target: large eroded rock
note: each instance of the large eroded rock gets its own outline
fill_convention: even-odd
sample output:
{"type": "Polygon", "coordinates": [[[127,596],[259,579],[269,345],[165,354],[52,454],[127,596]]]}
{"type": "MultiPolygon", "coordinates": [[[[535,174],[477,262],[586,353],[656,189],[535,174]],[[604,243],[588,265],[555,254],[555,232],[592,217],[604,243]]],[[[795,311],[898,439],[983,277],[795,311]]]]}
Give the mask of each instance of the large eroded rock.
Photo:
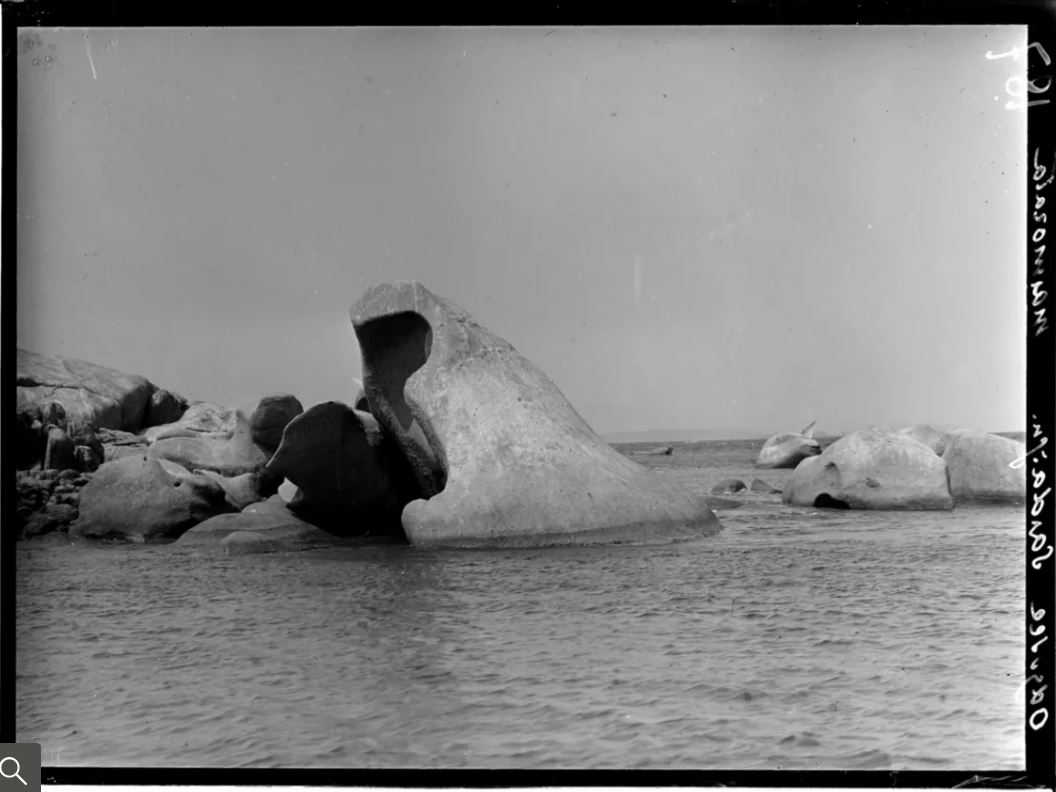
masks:
{"type": "MultiPolygon", "coordinates": [[[[147,379],[76,359],[42,355],[19,348],[16,359],[18,391],[17,398],[17,413],[27,415],[30,421],[40,418],[41,411],[54,412],[53,402],[60,405],[64,414],[61,425],[68,421],[74,421],[95,427],[137,431],[143,426],[149,402],[155,386],[147,379]]],[[[55,423],[53,414],[44,423],[55,423]]]]}
{"type": "Polygon", "coordinates": [[[939,510],[952,508],[953,504],[947,484],[945,462],[927,446],[907,434],[872,427],[848,434],[832,444],[819,456],[804,459],[789,476],[782,495],[783,502],[809,506],[860,509],[888,509],[939,510]]]}
{"type": "Polygon", "coordinates": [[[374,417],[337,402],[326,402],[312,407],[292,420],[285,428],[281,444],[268,464],[268,471],[295,484],[299,490],[290,505],[297,513],[337,534],[358,535],[369,533],[401,533],[400,518],[403,507],[421,494],[413,474],[396,441],[384,435],[374,417]]]}
{"type": "Polygon", "coordinates": [[[1021,503],[1027,498],[1026,466],[1022,464],[1012,467],[1012,463],[1021,458],[1026,452],[1025,444],[1006,437],[970,430],[957,430],[948,434],[944,457],[949,473],[949,484],[951,495],[956,503],[969,502],[996,502],[1021,503]]]}
{"type": "Polygon", "coordinates": [[[795,468],[802,460],[821,453],[820,445],[813,437],[814,422],[812,422],[800,433],[787,433],[774,435],[766,440],[757,457],[756,466],[762,468],[795,468]]]}
{"type": "Polygon", "coordinates": [[[80,492],[78,517],[69,530],[71,536],[139,542],[171,541],[196,524],[214,515],[228,510],[223,489],[215,482],[205,476],[195,475],[170,462],[155,459],[139,454],[103,464],[80,492]]]}
{"type": "Polygon", "coordinates": [[[717,519],[702,499],[618,453],[599,438],[549,379],[507,342],[475,322],[466,312],[413,281],[372,286],[352,307],[351,315],[362,353],[365,390],[372,414],[401,447],[427,499],[414,500],[403,509],[402,524],[408,539],[415,545],[478,546],[537,546],[623,541],[636,542],[665,541],[710,535],[721,529],[717,519]]]}

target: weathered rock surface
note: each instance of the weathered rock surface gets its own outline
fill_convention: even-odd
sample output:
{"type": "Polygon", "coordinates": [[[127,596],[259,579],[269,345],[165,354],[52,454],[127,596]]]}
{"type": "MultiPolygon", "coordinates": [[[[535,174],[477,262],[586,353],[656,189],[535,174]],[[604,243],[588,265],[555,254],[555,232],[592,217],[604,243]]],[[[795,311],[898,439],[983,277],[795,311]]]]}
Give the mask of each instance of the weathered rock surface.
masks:
{"type": "Polygon", "coordinates": [[[412,281],[373,286],[353,305],[351,316],[363,356],[364,386],[371,411],[386,432],[397,440],[427,498],[414,500],[403,509],[402,524],[408,539],[415,545],[478,546],[537,546],[623,541],[638,542],[667,541],[705,536],[721,530],[717,519],[702,499],[618,453],[596,435],[551,381],[504,340],[486,330],[462,310],[412,281]]]}
{"type": "Polygon", "coordinates": [[[933,425],[929,424],[919,424],[899,429],[899,433],[912,437],[932,449],[937,455],[942,456],[945,450],[948,439],[948,432],[933,425]]]}
{"type": "Polygon", "coordinates": [[[747,487],[744,481],[738,479],[728,478],[717,483],[711,490],[711,494],[729,494],[744,491],[747,487]]]}
{"type": "Polygon", "coordinates": [[[204,475],[216,481],[224,491],[226,500],[229,506],[236,511],[240,511],[253,504],[265,500],[276,493],[282,479],[263,471],[242,474],[238,476],[228,477],[211,470],[195,470],[194,473],[204,475]]]}
{"type": "Polygon", "coordinates": [[[752,492],[769,494],[778,494],[782,492],[782,490],[760,479],[756,478],[751,482],[750,489],[752,492]]]}
{"type": "Polygon", "coordinates": [[[379,533],[402,534],[400,516],[404,506],[421,494],[414,476],[396,441],[385,436],[374,417],[368,413],[356,411],[341,403],[334,401],[314,406],[294,419],[286,428],[280,446],[268,464],[268,471],[295,484],[298,490],[289,506],[299,514],[334,533],[345,536],[379,533]]]}
{"type": "Polygon", "coordinates": [[[51,426],[48,431],[46,445],[45,456],[43,465],[45,469],[63,470],[75,468],[75,443],[68,436],[64,430],[56,426],[51,426]]]}
{"type": "Polygon", "coordinates": [[[150,444],[162,439],[179,437],[214,438],[228,438],[233,434],[238,422],[237,410],[205,402],[191,403],[176,422],[147,428],[141,435],[150,444]]]}
{"type": "Polygon", "coordinates": [[[795,468],[802,460],[821,453],[820,445],[813,437],[814,421],[800,433],[777,434],[767,439],[760,451],[756,463],[756,467],[767,468],[795,468]]]}
{"type": "MultiPolygon", "coordinates": [[[[148,403],[155,386],[144,377],[131,375],[76,359],[43,355],[19,349],[16,360],[18,389],[17,411],[30,417],[30,422],[51,402],[61,405],[64,418],[55,425],[65,426],[65,421],[73,420],[93,426],[137,431],[142,427],[148,403]]],[[[54,419],[54,406],[49,416],[54,419]]]]}
{"type": "Polygon", "coordinates": [[[882,428],[872,427],[846,435],[831,445],[819,456],[804,459],[788,478],[782,498],[784,502],[809,506],[861,509],[893,509],[939,510],[952,508],[953,504],[947,485],[946,463],[927,446],[907,435],[882,428]]]}
{"type": "Polygon", "coordinates": [[[155,542],[172,540],[196,524],[227,509],[222,488],[206,476],[196,476],[175,465],[141,455],[106,463],[99,468],[80,493],[79,516],[70,528],[71,536],[139,542],[155,542]]]}
{"type": "Polygon", "coordinates": [[[146,417],[144,423],[145,427],[168,424],[179,421],[188,407],[188,401],[181,396],[164,389],[159,389],[152,394],[148,404],[146,417]]]}
{"type": "Polygon", "coordinates": [[[218,515],[202,522],[184,533],[177,541],[178,546],[213,552],[236,554],[310,549],[340,544],[341,540],[293,514],[276,495],[267,500],[256,504],[239,513],[218,515]]]}
{"type": "Polygon", "coordinates": [[[263,397],[249,419],[254,442],[264,448],[274,450],[280,445],[285,427],[296,417],[304,412],[302,404],[295,396],[288,394],[281,394],[263,397]]]}
{"type": "Polygon", "coordinates": [[[1014,468],[1009,465],[1026,454],[1026,444],[1005,437],[969,430],[957,430],[950,433],[943,457],[949,472],[949,488],[955,503],[982,502],[997,502],[1020,503],[1025,501],[1027,492],[1026,465],[1020,464],[1014,468]]]}
{"type": "Polygon", "coordinates": [[[207,435],[166,437],[157,440],[148,448],[148,455],[154,458],[171,460],[190,470],[199,469],[211,470],[229,477],[260,471],[267,463],[271,456],[271,452],[260,447],[254,443],[250,426],[246,417],[238,413],[234,432],[228,437],[221,435],[207,435]]]}

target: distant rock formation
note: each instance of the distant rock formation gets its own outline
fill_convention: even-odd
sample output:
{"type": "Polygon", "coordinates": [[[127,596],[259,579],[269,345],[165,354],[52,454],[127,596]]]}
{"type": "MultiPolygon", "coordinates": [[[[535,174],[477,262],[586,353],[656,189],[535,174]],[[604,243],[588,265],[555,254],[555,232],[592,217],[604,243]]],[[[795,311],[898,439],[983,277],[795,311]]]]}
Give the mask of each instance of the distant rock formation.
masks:
{"type": "Polygon", "coordinates": [[[774,435],[767,439],[760,451],[755,466],[762,468],[795,468],[802,460],[821,453],[820,445],[813,437],[815,422],[811,422],[801,433],[795,434],[790,433],[774,435]]]}
{"type": "Polygon", "coordinates": [[[409,462],[423,497],[408,504],[401,513],[404,532],[413,544],[425,546],[534,546],[613,542],[666,541],[710,535],[721,529],[717,519],[702,499],[618,453],[596,435],[551,381],[507,342],[479,325],[464,311],[413,281],[372,286],[351,308],[352,322],[361,347],[366,396],[372,413],[384,431],[394,438],[409,462]]]}
{"type": "Polygon", "coordinates": [[[907,434],[876,427],[851,432],[839,439],[818,456],[804,459],[788,478],[782,498],[784,502],[808,506],[862,509],[950,509],[954,505],[947,484],[945,463],[932,449],[907,434]]]}
{"type": "Polygon", "coordinates": [[[1023,503],[1027,496],[1026,466],[1022,465],[1012,468],[1012,463],[1027,453],[1025,444],[1009,438],[982,432],[961,429],[949,433],[943,455],[949,474],[949,489],[956,503],[985,502],[1023,503]]]}

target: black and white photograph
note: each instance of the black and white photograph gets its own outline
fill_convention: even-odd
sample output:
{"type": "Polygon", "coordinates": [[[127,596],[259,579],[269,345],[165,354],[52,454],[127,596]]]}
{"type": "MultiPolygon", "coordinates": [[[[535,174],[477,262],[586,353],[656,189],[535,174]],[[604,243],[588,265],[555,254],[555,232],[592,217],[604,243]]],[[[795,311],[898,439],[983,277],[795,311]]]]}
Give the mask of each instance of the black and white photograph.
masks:
{"type": "Polygon", "coordinates": [[[1038,166],[1027,147],[1028,67],[1038,56],[1025,25],[787,25],[316,27],[21,27],[6,67],[17,71],[14,248],[17,409],[5,444],[12,495],[3,522],[15,556],[15,738],[40,745],[46,768],[937,771],[972,769],[1025,771],[1025,522],[1032,426],[1027,408],[1027,185],[1038,166]]]}

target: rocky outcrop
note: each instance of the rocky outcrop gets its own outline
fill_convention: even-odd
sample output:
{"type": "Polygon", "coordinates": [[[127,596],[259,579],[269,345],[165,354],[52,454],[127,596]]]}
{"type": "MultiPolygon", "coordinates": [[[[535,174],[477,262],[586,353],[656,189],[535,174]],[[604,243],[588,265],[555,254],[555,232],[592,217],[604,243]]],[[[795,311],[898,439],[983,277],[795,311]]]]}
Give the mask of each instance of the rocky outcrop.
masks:
{"type": "Polygon", "coordinates": [[[337,401],[313,406],[286,426],[281,444],[268,465],[268,471],[295,484],[299,491],[290,503],[292,509],[314,523],[336,534],[347,536],[377,533],[402,535],[400,518],[404,505],[422,495],[413,473],[395,440],[386,437],[372,415],[352,409],[337,401]]]}
{"type": "Polygon", "coordinates": [[[767,439],[760,451],[755,466],[762,468],[795,468],[802,460],[821,453],[820,445],[813,437],[814,421],[800,433],[777,434],[767,439]]]}
{"type": "Polygon", "coordinates": [[[371,411],[385,432],[396,439],[425,497],[411,502],[402,511],[402,525],[409,540],[415,545],[476,546],[532,546],[614,542],[672,541],[715,534],[721,526],[702,499],[618,453],[599,438],[540,369],[521,356],[509,343],[488,331],[460,309],[413,281],[371,287],[353,306],[351,315],[362,353],[364,386],[371,411]]]}
{"type": "Polygon", "coordinates": [[[832,444],[819,456],[804,459],[789,476],[782,498],[784,502],[808,506],[862,509],[916,509],[925,510],[950,509],[953,505],[946,479],[946,463],[927,446],[906,434],[880,428],[869,428],[851,433],[832,444]]]}
{"type": "Polygon", "coordinates": [[[1005,437],[971,430],[958,430],[950,432],[943,456],[949,473],[949,488],[954,501],[959,504],[972,502],[1021,503],[1025,501],[1027,493],[1026,466],[1021,464],[1014,468],[1010,465],[1026,453],[1026,444],[1005,437]]]}
{"type": "Polygon", "coordinates": [[[264,449],[254,443],[250,424],[244,415],[237,414],[234,431],[230,436],[210,434],[199,434],[195,436],[171,436],[156,440],[148,449],[148,455],[154,458],[173,461],[190,470],[201,469],[214,471],[224,476],[233,477],[262,470],[272,455],[270,450],[264,449]]]}
{"type": "Polygon", "coordinates": [[[142,455],[107,462],[100,467],[80,493],[79,514],[69,531],[71,536],[139,542],[160,542],[173,540],[194,525],[228,509],[223,489],[214,481],[205,476],[195,475],[177,465],[142,455]]]}
{"type": "Polygon", "coordinates": [[[64,427],[67,420],[73,420],[96,427],[137,431],[143,426],[148,404],[155,386],[144,377],[127,374],[83,361],[55,356],[47,356],[19,349],[16,358],[18,391],[17,412],[28,417],[31,424],[34,419],[64,427]],[[53,404],[61,405],[63,418],[57,421],[53,404]],[[50,414],[45,418],[40,414],[47,409],[50,414]]]}
{"type": "Polygon", "coordinates": [[[266,396],[262,399],[250,417],[250,425],[254,442],[260,446],[273,451],[279,447],[286,427],[294,418],[304,412],[303,406],[295,396],[288,394],[266,396]]]}

